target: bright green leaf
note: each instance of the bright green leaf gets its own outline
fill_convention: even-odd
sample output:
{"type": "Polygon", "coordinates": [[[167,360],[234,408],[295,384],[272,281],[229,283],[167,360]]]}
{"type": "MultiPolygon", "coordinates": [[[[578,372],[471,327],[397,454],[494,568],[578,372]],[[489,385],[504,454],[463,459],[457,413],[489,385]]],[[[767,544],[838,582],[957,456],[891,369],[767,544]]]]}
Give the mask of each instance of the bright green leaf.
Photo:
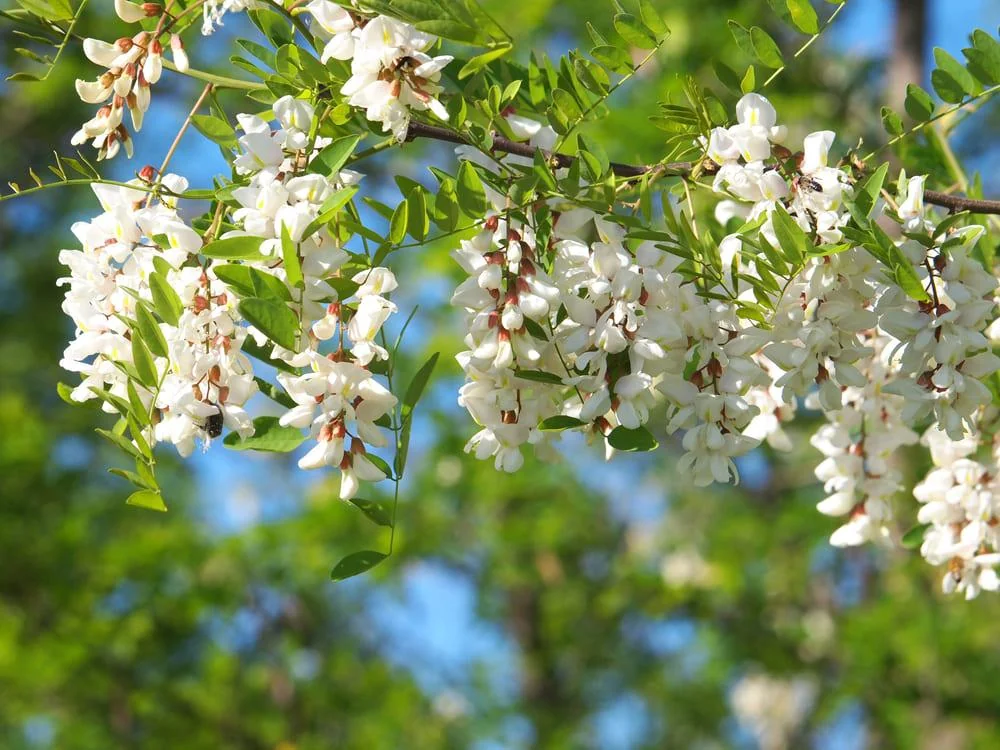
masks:
{"type": "Polygon", "coordinates": [[[251,324],[260,330],[272,341],[285,349],[296,350],[299,330],[299,322],[295,314],[286,304],[271,299],[249,298],[241,301],[238,306],[241,315],[251,324]]]}
{"type": "Polygon", "coordinates": [[[374,551],[366,550],[350,554],[341,560],[334,568],[331,573],[331,579],[335,581],[343,580],[366,572],[386,559],[387,555],[374,551]]]}
{"type": "Polygon", "coordinates": [[[266,416],[253,419],[254,429],[254,435],[241,439],[238,433],[230,432],[223,441],[226,446],[234,450],[254,450],[268,452],[285,453],[293,451],[305,441],[306,436],[301,430],[294,427],[280,425],[277,417],[266,416]]]}

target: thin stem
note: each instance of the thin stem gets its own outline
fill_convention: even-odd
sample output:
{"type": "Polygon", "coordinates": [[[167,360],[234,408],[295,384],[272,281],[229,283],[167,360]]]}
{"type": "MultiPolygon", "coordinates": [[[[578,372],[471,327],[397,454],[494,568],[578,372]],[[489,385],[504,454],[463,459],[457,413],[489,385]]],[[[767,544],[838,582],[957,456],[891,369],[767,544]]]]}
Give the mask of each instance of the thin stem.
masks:
{"type": "Polygon", "coordinates": [[[49,76],[58,63],[70,39],[73,35],[73,31],[89,1],[90,0],[82,0],[81,3],[66,29],[62,41],[58,47],[57,53],[49,66],[45,74],[40,80],[47,80],[49,76]]]}
{"type": "Polygon", "coordinates": [[[60,186],[77,186],[101,184],[130,188],[144,192],[151,193],[153,187],[146,187],[108,179],[98,178],[75,178],[52,182],[25,189],[19,189],[14,192],[4,195],[0,195],[0,203],[17,197],[26,196],[60,186]]]}
{"type": "MultiPolygon", "coordinates": [[[[847,3],[847,0],[843,0],[835,9],[822,28],[821,28],[806,41],[793,55],[793,59],[796,59],[808,49],[833,22],[837,16],[847,3]]],[[[765,88],[772,82],[788,67],[784,64],[773,72],[768,79],[766,79],[761,88],[765,88]]]]}
{"type": "MultiPolygon", "coordinates": [[[[567,168],[576,161],[576,157],[558,152],[549,152],[526,143],[515,142],[500,136],[494,136],[492,144],[492,151],[512,154],[534,159],[536,152],[540,152],[558,168],[567,168]]],[[[611,162],[611,169],[617,176],[628,177],[641,176],[655,170],[665,175],[680,176],[685,175],[692,171],[696,165],[690,161],[648,165],[630,165],[611,162]]],[[[407,141],[423,138],[474,146],[468,139],[448,129],[419,122],[410,122],[407,134],[407,141]]]]}
{"type": "Polygon", "coordinates": [[[996,84],[963,101],[953,105],[914,126],[908,130],[894,137],[885,144],[874,150],[864,157],[865,162],[885,149],[890,147],[913,134],[923,129],[932,123],[957,111],[980,99],[985,99],[1000,91],[1000,84],[996,84]]]}
{"type": "Polygon", "coordinates": [[[172,62],[164,58],[162,62],[164,67],[170,70],[192,78],[204,81],[213,84],[215,88],[219,88],[250,91],[257,90],[266,90],[266,86],[263,82],[242,80],[218,75],[188,67],[187,71],[179,71],[172,62]]]}
{"type": "Polygon", "coordinates": [[[352,164],[391,148],[396,142],[395,138],[389,138],[369,148],[354,154],[349,163],[352,164]]]}
{"type": "MultiPolygon", "coordinates": [[[[183,122],[168,150],[162,163],[157,173],[156,185],[154,187],[154,191],[158,188],[167,169],[178,147],[181,140],[191,123],[193,118],[213,89],[213,84],[209,83],[204,88],[190,111],[183,122]]],[[[154,193],[150,193],[146,200],[147,207],[152,200],[154,193]]]]}

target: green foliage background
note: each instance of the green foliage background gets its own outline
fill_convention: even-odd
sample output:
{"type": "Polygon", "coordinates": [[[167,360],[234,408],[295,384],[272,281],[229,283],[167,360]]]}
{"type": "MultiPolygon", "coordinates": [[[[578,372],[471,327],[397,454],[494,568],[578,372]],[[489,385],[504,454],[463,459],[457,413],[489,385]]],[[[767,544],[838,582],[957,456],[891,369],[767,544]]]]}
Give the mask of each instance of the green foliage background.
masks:
{"type": "MultiPolygon", "coordinates": [[[[230,500],[166,458],[171,512],[163,516],[123,506],[124,484],[103,471],[113,459],[92,433],[95,412],[69,409],[54,392],[68,324],[59,310],[57,250],[73,244],[68,223],[95,210],[90,194],[60,189],[0,211],[0,747],[260,749],[508,747],[753,747],[753,738],[733,718],[730,693],[739,676],[756,671],[815,679],[819,699],[788,747],[837,747],[862,731],[867,747],[992,748],[1000,744],[1000,700],[992,681],[1000,668],[995,632],[1000,603],[988,595],[970,604],[942,599],[935,573],[912,554],[830,550],[825,540],[832,522],[816,513],[807,423],[794,437],[798,450],[789,458],[760,455],[742,488],[694,492],[662,453],[606,467],[575,448],[561,467],[529,462],[521,473],[507,477],[461,453],[471,426],[455,410],[457,318],[445,303],[456,273],[442,244],[404,261],[399,272],[421,303],[420,335],[411,337],[409,371],[435,350],[443,353],[436,386],[425,409],[400,510],[395,555],[370,575],[340,586],[328,581],[331,564],[358,547],[383,548],[387,538],[323,482],[302,493],[293,463],[278,458],[263,467],[283,496],[256,498],[281,510],[227,534],[212,522],[230,500]],[[495,646],[458,659],[437,659],[415,610],[413,583],[430,570],[442,597],[451,587],[474,592],[475,619],[449,648],[462,655],[472,628],[489,632],[495,646]],[[402,608],[403,623],[390,627],[387,604],[402,608]]],[[[712,84],[711,59],[746,67],[724,29],[727,17],[760,24],[767,4],[748,0],[671,0],[660,5],[673,34],[660,58],[611,102],[611,115],[589,128],[620,161],[655,160],[664,135],[647,121],[657,101],[677,91],[676,72],[687,71],[712,84]]],[[[781,78],[773,96],[783,121],[838,129],[844,141],[877,140],[878,70],[867,60],[841,58],[819,45],[781,78]]],[[[66,145],[85,108],[71,96],[73,78],[91,72],[76,49],[43,84],[4,87],[0,122],[0,175],[20,175],[66,145]]],[[[561,51],[584,40],[583,21],[606,27],[612,14],[592,0],[535,0],[515,5],[488,1],[522,50],[561,51]]],[[[379,169],[421,170],[426,152],[409,147],[400,161],[382,161],[379,169]]],[[[185,109],[185,88],[169,84],[153,108],[185,109]]],[[[163,146],[138,140],[139,160],[161,156],[163,146]]],[[[200,474],[229,458],[218,444],[200,474]]],[[[93,13],[86,32],[105,37],[100,13],[93,13]]],[[[210,56],[211,40],[192,44],[192,57],[210,56]]],[[[13,40],[3,39],[0,48],[11,67],[13,40]]]]}

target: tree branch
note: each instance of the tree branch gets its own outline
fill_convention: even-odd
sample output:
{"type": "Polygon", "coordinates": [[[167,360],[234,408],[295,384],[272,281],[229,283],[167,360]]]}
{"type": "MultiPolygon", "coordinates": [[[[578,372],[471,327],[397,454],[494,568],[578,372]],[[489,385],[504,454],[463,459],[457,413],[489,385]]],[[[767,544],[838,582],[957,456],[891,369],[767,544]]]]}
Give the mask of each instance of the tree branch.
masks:
{"type": "MultiPolygon", "coordinates": [[[[1000,215],[1000,200],[977,199],[925,189],[924,196],[925,202],[957,211],[967,210],[974,213],[1000,215]]],[[[686,161],[647,165],[631,165],[613,162],[609,165],[614,174],[623,177],[640,177],[649,173],[673,176],[686,176],[694,170],[697,163],[686,161]]],[[[539,150],[559,168],[569,167],[575,161],[575,157],[561,153],[550,153],[527,144],[513,141],[501,136],[494,136],[491,150],[532,159],[539,150]]],[[[472,145],[465,137],[447,128],[411,121],[407,134],[407,141],[423,138],[465,145],[472,145]]]]}
{"type": "MultiPolygon", "coordinates": [[[[573,156],[561,153],[550,153],[525,143],[515,142],[501,136],[494,136],[492,150],[533,159],[537,151],[541,151],[543,155],[552,160],[556,167],[567,168],[576,160],[573,156]]],[[[610,166],[615,175],[626,177],[638,177],[654,171],[660,174],[683,176],[688,174],[694,169],[695,163],[686,161],[651,165],[630,165],[612,162],[610,166]]],[[[469,141],[459,134],[445,128],[412,121],[410,122],[406,140],[414,140],[418,137],[467,145],[471,145],[469,141]]]]}

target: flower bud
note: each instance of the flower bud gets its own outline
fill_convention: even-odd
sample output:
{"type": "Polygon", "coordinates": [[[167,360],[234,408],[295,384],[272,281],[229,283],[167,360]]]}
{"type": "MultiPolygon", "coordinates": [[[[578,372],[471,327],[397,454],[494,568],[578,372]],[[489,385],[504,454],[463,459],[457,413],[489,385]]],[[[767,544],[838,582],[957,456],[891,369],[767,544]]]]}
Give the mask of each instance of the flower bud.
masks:
{"type": "Polygon", "coordinates": [[[179,72],[186,72],[189,68],[189,60],[181,39],[176,33],[171,35],[170,43],[174,64],[179,72]]]}

